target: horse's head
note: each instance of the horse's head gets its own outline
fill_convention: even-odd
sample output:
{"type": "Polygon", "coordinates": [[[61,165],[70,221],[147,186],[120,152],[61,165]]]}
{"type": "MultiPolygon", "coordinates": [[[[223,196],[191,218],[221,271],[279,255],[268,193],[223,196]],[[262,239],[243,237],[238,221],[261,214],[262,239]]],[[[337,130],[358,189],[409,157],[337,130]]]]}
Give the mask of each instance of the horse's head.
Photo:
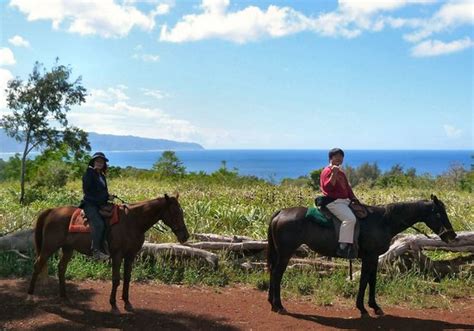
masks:
{"type": "Polygon", "coordinates": [[[445,242],[449,242],[453,241],[457,237],[456,233],[455,233],[447,215],[444,203],[439,200],[436,196],[432,194],[431,197],[431,206],[427,220],[425,222],[428,227],[434,232],[445,242]]]}
{"type": "Polygon", "coordinates": [[[163,222],[169,227],[170,227],[180,243],[183,243],[187,241],[189,237],[189,234],[186,225],[185,226],[183,211],[178,201],[179,195],[178,193],[175,197],[171,197],[166,194],[164,195],[166,206],[163,212],[162,217],[163,222]]]}

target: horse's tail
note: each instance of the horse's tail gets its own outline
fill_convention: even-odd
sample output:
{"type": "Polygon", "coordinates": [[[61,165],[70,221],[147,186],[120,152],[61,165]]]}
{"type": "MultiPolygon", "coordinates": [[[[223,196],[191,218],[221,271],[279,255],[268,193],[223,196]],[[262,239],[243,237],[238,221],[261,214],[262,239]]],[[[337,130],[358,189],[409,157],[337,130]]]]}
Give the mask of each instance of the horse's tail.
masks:
{"type": "Polygon", "coordinates": [[[267,269],[270,273],[272,270],[272,268],[275,262],[277,252],[274,244],[273,231],[273,222],[275,218],[280,212],[281,211],[279,211],[272,215],[268,229],[268,235],[267,240],[268,238],[267,247],[267,269]]]}
{"type": "Polygon", "coordinates": [[[50,213],[51,209],[49,209],[44,211],[38,216],[35,228],[34,235],[34,239],[36,252],[36,256],[39,256],[41,252],[42,243],[43,239],[43,231],[45,220],[49,213],[50,213]]]}

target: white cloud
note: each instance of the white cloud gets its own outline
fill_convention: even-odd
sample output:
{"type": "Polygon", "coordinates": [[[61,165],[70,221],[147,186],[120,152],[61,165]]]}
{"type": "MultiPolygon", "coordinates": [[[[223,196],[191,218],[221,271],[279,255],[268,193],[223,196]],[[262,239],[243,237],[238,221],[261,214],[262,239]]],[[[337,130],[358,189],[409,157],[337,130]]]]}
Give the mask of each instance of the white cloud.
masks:
{"type": "Polygon", "coordinates": [[[132,58],[146,62],[158,62],[160,58],[160,56],[159,55],[151,54],[140,54],[136,53],[132,55],[132,58]]]}
{"type": "Polygon", "coordinates": [[[239,43],[243,43],[256,40],[265,37],[280,37],[304,31],[310,31],[327,36],[353,38],[361,34],[364,30],[379,31],[383,29],[386,23],[401,24],[393,19],[385,21],[382,17],[373,17],[379,12],[395,10],[410,4],[430,4],[434,0],[394,0],[358,1],[340,0],[338,8],[334,11],[322,14],[316,17],[307,16],[289,7],[281,7],[270,5],[266,11],[252,5],[238,11],[228,12],[230,0],[203,0],[201,6],[202,13],[186,15],[171,29],[166,24],[161,28],[160,41],[179,42],[194,41],[211,38],[218,38],[239,43]]]}
{"type": "Polygon", "coordinates": [[[461,136],[462,132],[462,130],[455,127],[451,125],[446,124],[443,126],[446,136],[449,138],[457,138],[461,136]]]}
{"type": "Polygon", "coordinates": [[[97,100],[106,101],[123,101],[131,99],[126,95],[124,90],[128,88],[124,85],[118,85],[115,87],[110,87],[105,90],[99,89],[92,89],[90,93],[87,97],[87,102],[92,103],[99,101],[97,100]]]}
{"type": "Polygon", "coordinates": [[[5,90],[7,87],[7,82],[12,79],[14,78],[14,77],[10,71],[6,69],[2,68],[0,68],[0,110],[6,108],[7,105],[6,100],[6,95],[5,90]]]}
{"type": "Polygon", "coordinates": [[[430,36],[435,33],[437,33],[463,25],[474,25],[474,1],[470,0],[459,0],[457,1],[451,1],[443,5],[431,18],[424,20],[421,28],[414,32],[405,35],[405,40],[412,42],[417,42],[430,36]]]}
{"type": "Polygon", "coordinates": [[[407,5],[414,4],[428,4],[436,2],[436,0],[371,0],[339,0],[339,6],[342,12],[343,11],[352,13],[356,15],[362,15],[373,14],[377,12],[384,11],[392,11],[403,7],[407,5]]]}
{"type": "Polygon", "coordinates": [[[171,30],[166,24],[161,28],[160,41],[178,42],[193,41],[211,38],[218,38],[228,40],[239,43],[256,40],[263,37],[280,37],[302,31],[308,28],[311,24],[310,20],[304,15],[288,7],[269,6],[266,11],[254,6],[247,7],[242,10],[234,12],[226,12],[229,5],[229,0],[204,0],[201,5],[203,13],[197,14],[185,15],[171,30]]]}
{"type": "Polygon", "coordinates": [[[170,96],[169,94],[161,90],[157,90],[156,88],[155,90],[143,88],[141,89],[144,95],[153,97],[154,98],[160,100],[162,99],[170,96]]]}
{"type": "Polygon", "coordinates": [[[184,141],[204,141],[213,137],[214,133],[210,130],[199,128],[185,120],[172,117],[161,109],[134,105],[133,102],[121,99],[120,95],[116,93],[116,88],[113,87],[105,89],[100,89],[92,90],[85,104],[78,109],[69,113],[69,117],[74,124],[87,131],[92,131],[102,133],[125,135],[133,135],[142,137],[170,139],[184,141]]]}
{"type": "Polygon", "coordinates": [[[154,11],[155,14],[158,15],[165,15],[169,13],[171,8],[172,7],[168,4],[165,4],[164,3],[157,5],[157,6],[154,11]]]}
{"type": "MultiPolygon", "coordinates": [[[[163,24],[160,35],[160,41],[175,42],[177,43],[215,38],[240,43],[244,43],[261,39],[282,37],[304,31],[309,31],[324,36],[350,38],[354,38],[360,35],[365,31],[377,32],[389,27],[396,29],[411,29],[415,31],[404,35],[407,41],[418,42],[435,33],[474,23],[474,0],[453,0],[442,4],[432,17],[412,17],[408,18],[385,16],[385,13],[395,11],[409,5],[421,5],[440,4],[435,0],[379,0],[375,1],[363,0],[358,1],[348,0],[339,0],[338,7],[333,11],[322,13],[317,16],[308,16],[289,7],[281,7],[270,5],[265,11],[255,6],[248,6],[239,10],[230,10],[230,0],[203,0],[200,6],[201,13],[185,15],[172,27],[163,24]]],[[[455,52],[472,46],[472,42],[468,37],[448,43],[428,40],[421,43],[412,49],[412,56],[431,56],[455,52]]]]}
{"type": "Polygon", "coordinates": [[[26,47],[26,48],[30,47],[30,43],[25,39],[22,37],[18,35],[16,35],[9,39],[8,38],[9,43],[10,43],[15,46],[20,47],[26,47]]]}
{"type": "Polygon", "coordinates": [[[0,48],[0,66],[9,65],[14,65],[16,62],[13,52],[8,48],[4,47],[5,48],[0,48]]]}
{"type": "Polygon", "coordinates": [[[22,12],[27,15],[28,21],[43,20],[51,20],[54,29],[59,29],[62,24],[66,25],[67,31],[84,35],[98,35],[106,38],[126,36],[132,28],[137,27],[146,31],[151,31],[155,25],[154,17],[159,14],[156,8],[147,14],[142,12],[130,4],[117,4],[112,0],[89,1],[77,0],[44,0],[40,1],[22,0],[10,0],[10,6],[18,8],[22,12]]]}
{"type": "Polygon", "coordinates": [[[438,40],[428,40],[424,41],[412,48],[411,52],[412,56],[417,57],[426,57],[443,55],[458,52],[463,50],[474,46],[474,41],[467,37],[466,38],[457,40],[450,42],[446,43],[438,40]]]}

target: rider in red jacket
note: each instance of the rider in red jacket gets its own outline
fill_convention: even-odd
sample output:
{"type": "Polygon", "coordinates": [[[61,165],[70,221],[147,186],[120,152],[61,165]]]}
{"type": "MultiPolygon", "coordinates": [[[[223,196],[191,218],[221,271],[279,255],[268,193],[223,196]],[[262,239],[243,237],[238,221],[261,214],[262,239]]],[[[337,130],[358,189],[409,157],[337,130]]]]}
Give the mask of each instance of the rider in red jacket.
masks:
{"type": "Polygon", "coordinates": [[[325,206],[342,222],[339,235],[339,247],[337,251],[338,256],[346,258],[356,258],[355,253],[353,249],[354,231],[356,223],[356,218],[349,205],[352,200],[357,200],[347,179],[341,167],[344,157],[343,149],[336,148],[329,150],[329,165],[324,168],[320,176],[320,185],[323,195],[333,200],[325,206]]]}

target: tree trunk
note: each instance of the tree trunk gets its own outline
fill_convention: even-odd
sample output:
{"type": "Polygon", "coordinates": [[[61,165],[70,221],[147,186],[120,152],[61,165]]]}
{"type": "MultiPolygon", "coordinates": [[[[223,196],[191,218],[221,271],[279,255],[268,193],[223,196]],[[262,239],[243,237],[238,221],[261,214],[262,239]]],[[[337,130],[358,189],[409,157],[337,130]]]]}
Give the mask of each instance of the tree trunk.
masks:
{"type": "Polygon", "coordinates": [[[260,251],[266,249],[267,245],[267,241],[259,240],[261,241],[250,241],[231,243],[233,242],[203,242],[189,243],[184,245],[191,247],[208,250],[220,250],[237,251],[239,252],[249,250],[260,251]]]}
{"type": "Polygon", "coordinates": [[[140,251],[141,254],[157,256],[158,255],[166,255],[168,256],[182,258],[182,257],[203,259],[215,269],[217,269],[218,265],[218,256],[215,254],[201,249],[180,245],[182,244],[166,243],[158,244],[145,242],[140,251]]]}
{"type": "Polygon", "coordinates": [[[379,257],[379,264],[383,265],[386,264],[391,264],[398,257],[409,251],[419,251],[423,249],[437,249],[456,252],[467,252],[474,253],[474,232],[463,231],[457,233],[458,235],[455,241],[449,244],[444,242],[440,239],[435,237],[429,239],[421,235],[408,235],[398,236],[395,241],[393,241],[388,251],[379,257]]]}
{"type": "Polygon", "coordinates": [[[28,130],[25,144],[25,148],[23,154],[21,164],[21,185],[20,200],[20,204],[24,204],[24,200],[25,190],[24,185],[25,187],[25,182],[26,162],[26,158],[28,154],[28,149],[30,141],[30,131],[28,130]]]}
{"type": "Polygon", "coordinates": [[[221,235],[206,233],[198,233],[196,234],[192,234],[192,237],[200,241],[211,242],[231,242],[233,243],[247,241],[254,241],[256,240],[250,237],[236,235],[230,236],[221,235]]]}

